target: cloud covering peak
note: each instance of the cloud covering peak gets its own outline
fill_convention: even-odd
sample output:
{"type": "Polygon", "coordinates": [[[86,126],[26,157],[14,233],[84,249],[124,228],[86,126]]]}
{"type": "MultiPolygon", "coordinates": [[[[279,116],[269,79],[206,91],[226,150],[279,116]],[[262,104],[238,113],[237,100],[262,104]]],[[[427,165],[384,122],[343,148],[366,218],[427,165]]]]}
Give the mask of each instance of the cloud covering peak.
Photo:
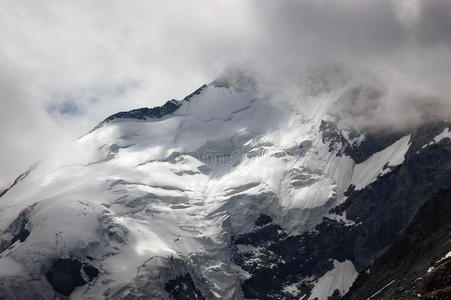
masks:
{"type": "Polygon", "coordinates": [[[263,1],[251,0],[135,1],[131,3],[120,1],[84,1],[70,2],[47,0],[39,3],[4,0],[0,5],[0,137],[0,189],[30,165],[53,151],[57,151],[59,145],[85,133],[101,120],[118,111],[139,107],[160,105],[170,98],[182,98],[205,82],[211,82],[227,68],[239,68],[253,74],[266,88],[276,94],[281,87],[292,90],[292,95],[299,95],[300,83],[313,65],[331,65],[346,69],[352,78],[374,78],[383,92],[370,103],[359,102],[361,115],[356,116],[358,126],[373,126],[382,122],[393,127],[400,127],[447,115],[450,109],[451,55],[451,2],[446,0],[342,0],[294,0],[263,1]]]}

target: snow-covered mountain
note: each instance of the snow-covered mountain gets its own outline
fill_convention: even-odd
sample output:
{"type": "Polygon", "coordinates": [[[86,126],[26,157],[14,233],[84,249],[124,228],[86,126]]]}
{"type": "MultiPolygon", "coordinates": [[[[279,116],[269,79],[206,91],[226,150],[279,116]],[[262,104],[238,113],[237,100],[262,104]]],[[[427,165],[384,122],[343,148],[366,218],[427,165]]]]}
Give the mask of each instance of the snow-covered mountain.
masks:
{"type": "Polygon", "coordinates": [[[293,102],[280,101],[259,92],[251,80],[238,84],[222,80],[203,86],[183,100],[171,100],[161,107],[138,109],[110,116],[51,160],[38,164],[17,178],[13,185],[0,196],[0,299],[52,299],[70,295],[71,299],[324,299],[342,296],[348,291],[360,272],[364,272],[409,224],[420,207],[443,187],[451,187],[451,124],[441,122],[395,133],[378,133],[358,131],[347,126],[336,108],[350,99],[378,97],[374,87],[361,81],[345,80],[334,81],[321,77],[293,102]]]}

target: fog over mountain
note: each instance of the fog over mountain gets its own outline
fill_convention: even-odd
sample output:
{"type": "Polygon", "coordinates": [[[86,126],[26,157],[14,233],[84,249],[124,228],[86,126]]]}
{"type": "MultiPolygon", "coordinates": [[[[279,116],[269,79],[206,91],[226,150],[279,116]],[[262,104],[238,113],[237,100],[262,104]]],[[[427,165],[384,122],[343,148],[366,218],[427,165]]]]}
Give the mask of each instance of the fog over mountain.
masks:
{"type": "Polygon", "coordinates": [[[451,4],[449,0],[262,0],[68,1],[46,0],[40,2],[4,0],[0,5],[0,299],[231,299],[235,300],[254,299],[448,299],[451,294],[451,248],[449,212],[451,208],[451,4]]]}
{"type": "Polygon", "coordinates": [[[377,77],[384,89],[384,94],[366,109],[367,103],[357,103],[365,114],[360,125],[369,126],[380,124],[396,126],[425,121],[435,116],[442,117],[449,113],[451,47],[451,4],[448,0],[425,1],[416,0],[274,1],[210,1],[197,0],[183,3],[176,1],[136,1],[131,4],[118,1],[77,2],[45,1],[38,4],[31,2],[3,1],[0,7],[0,65],[1,109],[0,113],[1,165],[0,181],[4,185],[13,176],[47,153],[49,149],[83,134],[104,116],[120,110],[143,106],[154,106],[172,98],[179,98],[201,84],[213,80],[228,68],[236,68],[263,74],[265,88],[275,93],[282,84],[296,90],[298,77],[308,68],[319,65],[338,64],[358,76],[364,74],[377,77]]]}

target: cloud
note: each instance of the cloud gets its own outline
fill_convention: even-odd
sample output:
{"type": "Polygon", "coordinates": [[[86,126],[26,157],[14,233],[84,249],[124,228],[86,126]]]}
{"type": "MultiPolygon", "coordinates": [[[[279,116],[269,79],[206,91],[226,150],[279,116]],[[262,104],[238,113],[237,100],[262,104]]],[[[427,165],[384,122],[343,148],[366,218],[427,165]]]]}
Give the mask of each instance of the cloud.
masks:
{"type": "Polygon", "coordinates": [[[411,0],[401,1],[393,0],[295,1],[282,0],[262,2],[256,14],[263,27],[262,35],[257,44],[259,49],[254,59],[257,69],[269,73],[267,82],[277,82],[277,86],[287,89],[297,85],[297,89],[311,89],[303,78],[315,77],[322,72],[334,74],[327,65],[342,67],[341,73],[348,79],[361,79],[363,89],[370,87],[378,89],[378,97],[358,97],[349,103],[341,103],[343,111],[347,113],[354,126],[375,130],[397,130],[415,126],[438,119],[451,118],[451,45],[450,41],[451,23],[451,2],[444,0],[433,1],[421,0],[411,0]]]}
{"type": "Polygon", "coordinates": [[[418,18],[418,22],[416,24],[416,32],[418,41],[426,47],[440,45],[451,46],[451,2],[446,0],[436,0],[434,1],[424,1],[420,2],[420,6],[418,18]]]}
{"type": "Polygon", "coordinates": [[[350,57],[360,64],[362,59],[369,59],[373,56],[382,55],[398,47],[403,43],[405,37],[403,33],[402,26],[397,17],[391,1],[348,0],[340,1],[328,1],[324,0],[312,1],[291,1],[283,0],[265,2],[259,17],[264,25],[266,36],[262,41],[262,46],[265,50],[269,50],[274,57],[280,57],[276,64],[286,65],[285,59],[288,58],[287,63],[295,61],[295,65],[301,62],[345,60],[349,62],[350,57]]]}
{"type": "Polygon", "coordinates": [[[180,1],[138,1],[131,3],[120,1],[86,1],[68,2],[51,0],[38,3],[32,2],[2,1],[0,8],[0,118],[0,186],[6,185],[17,175],[37,160],[43,159],[46,154],[57,152],[59,145],[86,133],[105,117],[118,111],[131,109],[137,107],[159,105],[172,98],[182,98],[205,82],[210,82],[224,65],[239,55],[235,46],[251,34],[252,26],[247,26],[246,12],[235,11],[236,1],[223,2],[197,1],[180,3],[180,1]]]}
{"type": "Polygon", "coordinates": [[[383,116],[394,126],[414,120],[418,123],[425,118],[417,116],[433,98],[438,107],[449,106],[451,58],[450,43],[450,2],[446,0],[341,0],[288,0],[266,1],[249,0],[135,1],[64,1],[48,0],[39,2],[4,0],[0,5],[0,137],[0,187],[37,160],[58,150],[60,145],[85,133],[107,116],[118,111],[139,107],[159,105],[172,98],[181,98],[205,82],[211,82],[225,69],[232,67],[251,70],[268,89],[278,92],[283,88],[296,90],[310,67],[316,64],[342,66],[354,77],[369,73],[380,80],[385,93],[369,108],[362,105],[363,112],[375,111],[364,119],[378,121],[383,116]],[[411,112],[398,122],[393,112],[407,106],[411,112]]]}

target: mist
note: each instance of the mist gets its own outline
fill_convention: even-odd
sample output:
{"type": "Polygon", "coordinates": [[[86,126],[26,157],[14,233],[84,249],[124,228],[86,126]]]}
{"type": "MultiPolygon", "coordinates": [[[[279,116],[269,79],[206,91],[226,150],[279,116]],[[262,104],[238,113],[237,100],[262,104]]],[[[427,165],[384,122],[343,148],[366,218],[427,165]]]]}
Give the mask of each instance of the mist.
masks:
{"type": "Polygon", "coordinates": [[[138,107],[159,105],[172,98],[182,98],[201,85],[212,81],[228,70],[239,69],[253,75],[262,91],[277,98],[278,92],[295,97],[294,101],[303,101],[299,97],[309,88],[304,79],[311,73],[337,66],[342,74],[332,80],[344,81],[359,79],[377,93],[362,94],[356,101],[339,108],[356,127],[386,130],[417,126],[435,119],[446,119],[451,113],[451,2],[446,0],[357,0],[329,1],[325,0],[231,1],[194,0],[189,2],[171,1],[136,1],[131,4],[118,1],[42,1],[38,4],[31,1],[20,2],[6,0],[0,6],[0,190],[32,164],[62,149],[62,145],[86,133],[104,118],[113,113],[138,107]]]}

